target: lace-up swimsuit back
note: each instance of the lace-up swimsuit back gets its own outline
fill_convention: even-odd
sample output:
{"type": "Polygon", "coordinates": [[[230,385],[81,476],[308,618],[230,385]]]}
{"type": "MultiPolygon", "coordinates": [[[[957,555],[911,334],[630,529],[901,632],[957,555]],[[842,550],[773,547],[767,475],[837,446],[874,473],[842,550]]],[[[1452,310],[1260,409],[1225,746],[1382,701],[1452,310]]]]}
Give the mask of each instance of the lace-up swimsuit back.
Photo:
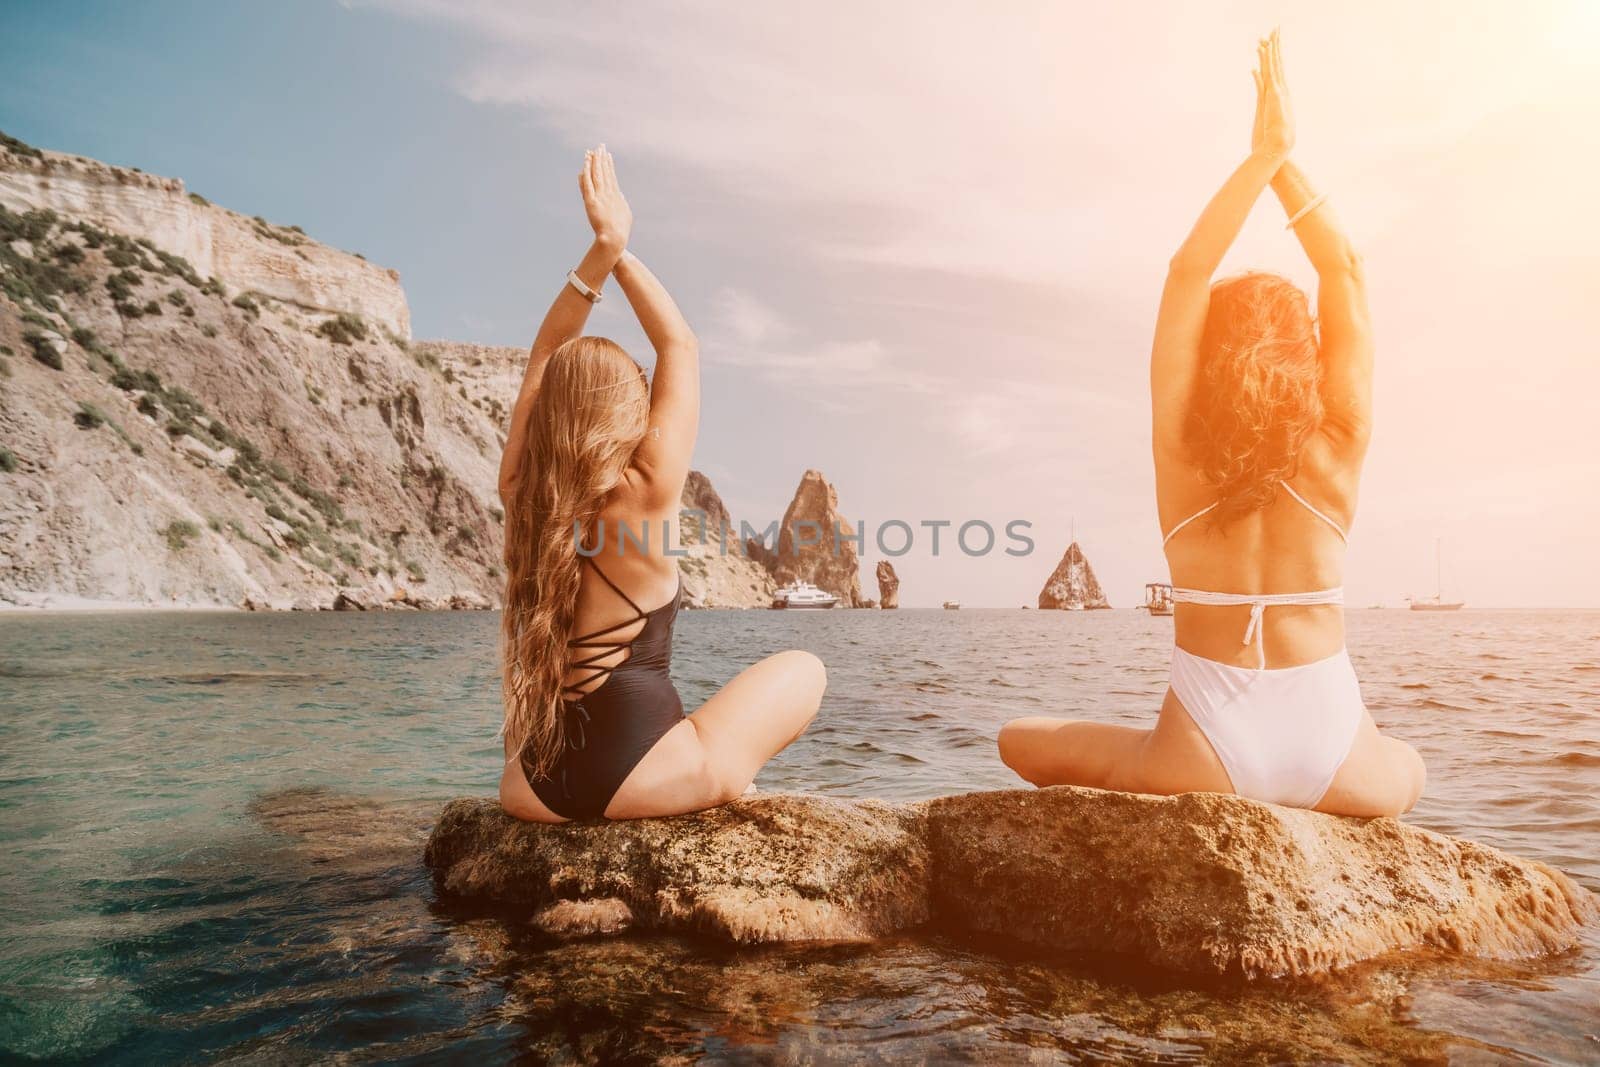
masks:
{"type": "Polygon", "coordinates": [[[682,702],[670,679],[673,628],[682,598],[681,582],[671,601],[651,611],[644,611],[611,580],[591,557],[582,559],[633,612],[631,617],[569,640],[570,670],[582,676],[562,689],[566,747],[545,776],[536,778],[525,758],[522,764],[535,794],[552,812],[569,819],[600,819],[614,795],[637,764],[671,728],[684,719],[682,702]],[[643,620],[643,625],[631,640],[618,640],[615,636],[643,620]],[[628,653],[622,661],[610,667],[603,663],[620,652],[628,653]],[[602,678],[598,686],[585,692],[583,688],[602,678]]]}

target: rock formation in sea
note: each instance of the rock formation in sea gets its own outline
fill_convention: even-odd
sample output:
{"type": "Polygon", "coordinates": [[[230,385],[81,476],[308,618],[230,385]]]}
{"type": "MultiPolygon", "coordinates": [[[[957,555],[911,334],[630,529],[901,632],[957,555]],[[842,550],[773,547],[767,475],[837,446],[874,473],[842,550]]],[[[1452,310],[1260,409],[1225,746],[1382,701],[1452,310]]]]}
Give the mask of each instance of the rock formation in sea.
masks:
{"type": "Polygon", "coordinates": [[[840,514],[836,491],[820,471],[812,469],[805,472],[781,522],[775,550],[751,538],[747,544],[748,556],[766,567],[780,585],[799,579],[805,580],[838,597],[843,606],[854,607],[861,603],[857,536],[863,531],[840,514]]]}
{"type": "Polygon", "coordinates": [[[707,476],[698,471],[690,471],[682,494],[679,526],[679,549],[685,553],[678,561],[686,602],[689,606],[705,608],[768,608],[777,588],[772,576],[764,567],[747,557],[739,538],[739,524],[730,514],[707,476]]]}
{"type": "Polygon", "coordinates": [[[995,936],[1054,949],[1115,953],[1178,972],[1258,976],[1319,974],[1391,952],[1422,949],[1504,959],[1565,950],[1600,913],[1593,895],[1551,867],[1389,819],[1347,819],[1214,794],[1158,797],[1061,787],[957,795],[906,805],[783,794],[754,796],[711,811],[665,820],[543,826],[513,820],[492,800],[456,800],[445,806],[424,855],[445,896],[515,904],[548,934],[562,937],[610,935],[631,929],[696,932],[735,942],[867,939],[919,927],[939,934],[995,936]]]}
{"type": "Polygon", "coordinates": [[[898,605],[898,592],[900,581],[891,562],[887,560],[880,560],[875,566],[875,576],[879,591],[879,605],[883,610],[896,609],[898,605]]]}
{"type": "Polygon", "coordinates": [[[237,214],[186,190],[182,182],[5,141],[0,151],[0,601],[33,605],[80,601],[243,606],[260,609],[491,606],[501,599],[501,516],[496,477],[509,398],[514,397],[523,350],[411,341],[407,304],[396,273],[312,240],[299,229],[237,214]]]}
{"type": "Polygon", "coordinates": [[[1038,608],[1043,609],[1081,610],[1106,609],[1110,606],[1079,544],[1073,540],[1038,596],[1038,608]]]}

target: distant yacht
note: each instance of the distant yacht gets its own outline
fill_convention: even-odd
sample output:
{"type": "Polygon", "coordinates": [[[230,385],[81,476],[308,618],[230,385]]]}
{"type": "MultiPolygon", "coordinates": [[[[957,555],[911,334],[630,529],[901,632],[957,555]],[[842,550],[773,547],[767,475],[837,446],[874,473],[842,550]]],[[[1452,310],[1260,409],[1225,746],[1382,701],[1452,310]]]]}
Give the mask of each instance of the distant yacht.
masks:
{"type": "Polygon", "coordinates": [[[1464,601],[1445,602],[1442,598],[1442,553],[1440,540],[1436,539],[1436,592],[1432,597],[1410,598],[1409,610],[1430,612],[1457,611],[1464,607],[1464,601]]]}
{"type": "Polygon", "coordinates": [[[961,605],[959,601],[952,600],[948,600],[943,602],[942,606],[944,610],[959,610],[961,605]]]}
{"type": "Polygon", "coordinates": [[[773,609],[797,610],[802,609],[830,609],[838,603],[839,598],[802,579],[797,580],[777,590],[770,606],[773,609]]]}

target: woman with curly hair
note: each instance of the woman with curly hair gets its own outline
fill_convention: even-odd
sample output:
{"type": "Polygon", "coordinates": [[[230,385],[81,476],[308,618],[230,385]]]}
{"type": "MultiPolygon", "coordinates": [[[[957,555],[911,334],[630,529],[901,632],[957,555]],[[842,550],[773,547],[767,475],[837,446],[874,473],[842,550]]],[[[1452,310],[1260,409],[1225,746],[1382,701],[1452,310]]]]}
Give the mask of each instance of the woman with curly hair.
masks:
{"type": "Polygon", "coordinates": [[[1152,730],[1046,718],[1013,720],[999,734],[1001,759],[1034,785],[1076,784],[1144,793],[1227,792],[1273,803],[1357,816],[1395,815],[1410,809],[1421,794],[1426,774],[1421,759],[1407,743],[1382,736],[1364,705],[1345,643],[1341,585],[1344,551],[1371,427],[1372,340],[1362,264],[1326,203],[1289,159],[1293,130],[1277,32],[1258,46],[1257,100],[1251,152],[1212,199],[1169,265],[1150,361],[1157,502],[1177,605],[1169,689],[1152,730]],[[1319,278],[1316,322],[1305,294],[1281,276],[1256,272],[1210,281],[1260,194],[1270,183],[1319,278]]]}
{"type": "Polygon", "coordinates": [[[610,153],[603,146],[587,154],[579,183],[594,243],[562,286],[538,332],[512,416],[498,480],[506,517],[506,595],[502,620],[505,762],[500,784],[501,805],[513,816],[530,821],[667,816],[716,806],[744,793],[763,764],[802,733],[818,709],[826,680],[822,663],[807,651],[785,651],[751,666],[687,717],[670,676],[673,627],[682,595],[676,560],[664,532],[675,525],[698,429],[700,398],[697,341],[673,300],[652,273],[627,250],[633,215],[619,187],[610,153]],[[618,344],[581,332],[610,277],[626,297],[657,356],[653,382],[618,344]]]}

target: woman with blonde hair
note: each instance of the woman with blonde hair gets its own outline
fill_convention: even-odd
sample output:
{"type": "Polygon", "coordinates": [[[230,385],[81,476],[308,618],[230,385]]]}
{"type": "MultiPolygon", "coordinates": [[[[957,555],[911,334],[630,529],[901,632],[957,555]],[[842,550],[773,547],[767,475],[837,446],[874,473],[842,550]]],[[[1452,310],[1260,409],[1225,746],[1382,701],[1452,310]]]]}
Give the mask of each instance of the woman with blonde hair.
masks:
{"type": "Polygon", "coordinates": [[[1373,345],[1362,264],[1330,210],[1289,157],[1294,135],[1276,31],[1258,50],[1256,114],[1250,154],[1215,195],[1169,265],[1150,360],[1157,501],[1177,604],[1170,684],[1153,730],[1036,717],[1010,722],[998,737],[1001,756],[1018,774],[1037,785],[1076,784],[1146,793],[1229,792],[1274,803],[1358,816],[1396,815],[1413,807],[1425,783],[1424,765],[1410,745],[1381,735],[1363,703],[1345,643],[1341,582],[1344,551],[1371,427],[1373,345]],[[1271,184],[1319,278],[1317,323],[1304,293],[1280,276],[1254,272],[1212,283],[1211,278],[1262,191],[1271,184]]]}
{"type": "Polygon", "coordinates": [[[827,680],[820,660],[803,650],[775,654],[744,671],[688,717],[669,676],[673,625],[682,599],[677,567],[662,532],[675,526],[698,427],[700,401],[697,340],[661,283],[627,249],[633,215],[619,188],[611,155],[603,146],[587,154],[579,182],[594,241],[557,296],[538,331],[512,417],[498,482],[506,516],[507,583],[502,627],[505,761],[499,796],[506,812],[529,821],[666,816],[717,806],[745,793],[762,765],[801,734],[816,712],[827,680]],[[604,338],[580,335],[608,277],[614,277],[657,355],[653,383],[621,347],[604,338]]]}

